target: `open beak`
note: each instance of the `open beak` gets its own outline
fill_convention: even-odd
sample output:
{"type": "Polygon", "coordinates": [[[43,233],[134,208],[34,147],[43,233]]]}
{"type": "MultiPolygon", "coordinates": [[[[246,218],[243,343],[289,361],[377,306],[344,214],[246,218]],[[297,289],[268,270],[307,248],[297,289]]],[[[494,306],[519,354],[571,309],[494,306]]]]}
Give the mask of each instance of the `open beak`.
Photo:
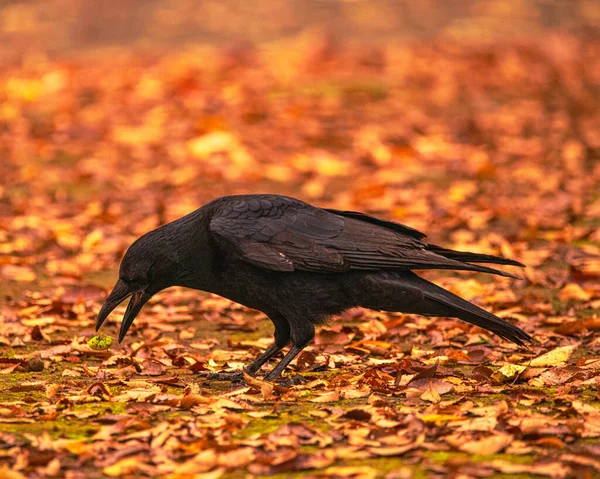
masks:
{"type": "Polygon", "coordinates": [[[147,302],[150,297],[145,291],[139,291],[134,293],[126,309],[121,326],[119,334],[118,342],[120,343],[125,336],[129,328],[145,303],[147,302]]]}
{"type": "Polygon", "coordinates": [[[131,291],[123,281],[119,279],[99,312],[96,323],[96,331],[100,328],[110,313],[123,301],[130,296],[132,296],[124,315],[119,335],[119,342],[121,342],[131,325],[143,306],[151,296],[144,291],[131,291]]]}

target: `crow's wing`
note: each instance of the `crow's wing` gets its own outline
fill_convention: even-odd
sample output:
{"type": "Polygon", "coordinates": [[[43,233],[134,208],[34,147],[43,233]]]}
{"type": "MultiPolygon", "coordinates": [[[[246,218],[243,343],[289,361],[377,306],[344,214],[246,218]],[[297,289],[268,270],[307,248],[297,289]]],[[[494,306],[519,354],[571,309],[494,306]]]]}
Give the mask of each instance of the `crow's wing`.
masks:
{"type": "Polygon", "coordinates": [[[255,198],[235,198],[220,206],[213,216],[209,227],[214,237],[223,249],[256,266],[277,271],[292,271],[297,270],[331,272],[347,271],[349,268],[340,252],[326,245],[334,241],[344,229],[344,219],[291,198],[275,196],[263,196],[255,198]]]}
{"type": "Polygon", "coordinates": [[[376,217],[366,214],[358,212],[332,209],[324,209],[327,211],[338,215],[355,219],[387,228],[416,239],[420,240],[425,238],[427,235],[415,229],[402,224],[376,217]]]}
{"type": "Polygon", "coordinates": [[[406,233],[400,225],[353,212],[335,212],[318,208],[288,197],[260,195],[255,197],[231,198],[214,211],[209,228],[215,240],[223,250],[245,261],[261,268],[276,271],[306,271],[328,273],[361,270],[455,269],[487,272],[510,276],[503,272],[446,258],[426,249],[427,244],[414,237],[421,234],[409,228],[406,233]],[[371,219],[366,222],[362,216],[371,219]]]}

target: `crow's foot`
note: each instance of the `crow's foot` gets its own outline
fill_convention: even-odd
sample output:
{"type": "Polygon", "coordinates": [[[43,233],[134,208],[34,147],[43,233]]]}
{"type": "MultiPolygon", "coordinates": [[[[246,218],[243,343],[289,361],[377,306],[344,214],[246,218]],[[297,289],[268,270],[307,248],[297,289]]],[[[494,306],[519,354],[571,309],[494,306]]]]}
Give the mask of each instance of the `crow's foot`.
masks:
{"type": "Polygon", "coordinates": [[[200,374],[196,377],[211,380],[223,381],[240,382],[244,380],[243,371],[239,371],[225,372],[213,372],[207,371],[199,373],[200,374]]]}

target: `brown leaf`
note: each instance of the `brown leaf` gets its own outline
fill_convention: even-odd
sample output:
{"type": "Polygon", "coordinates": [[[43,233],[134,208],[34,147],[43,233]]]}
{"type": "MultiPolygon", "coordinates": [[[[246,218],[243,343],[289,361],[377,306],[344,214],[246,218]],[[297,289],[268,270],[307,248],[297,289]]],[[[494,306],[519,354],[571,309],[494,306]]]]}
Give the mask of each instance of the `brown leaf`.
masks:
{"type": "Polygon", "coordinates": [[[297,359],[297,366],[299,371],[304,371],[308,370],[314,366],[316,359],[316,354],[312,352],[308,351],[304,351],[300,353],[297,359]]]}
{"type": "Polygon", "coordinates": [[[272,399],[274,391],[284,393],[289,391],[289,389],[280,386],[274,383],[268,382],[253,376],[248,375],[244,369],[243,373],[246,384],[259,390],[260,390],[263,397],[266,400],[272,399]]]}
{"type": "Polygon", "coordinates": [[[324,470],[321,476],[330,479],[375,479],[377,476],[377,470],[368,466],[336,466],[334,467],[330,467],[324,470]]]}
{"type": "Polygon", "coordinates": [[[494,434],[477,439],[473,439],[463,435],[457,435],[447,436],[445,439],[450,445],[460,450],[470,454],[489,455],[497,454],[505,448],[512,442],[514,438],[512,435],[504,433],[494,433],[494,434]]]}
{"type": "Polygon", "coordinates": [[[416,381],[421,379],[432,378],[435,376],[440,361],[436,361],[432,366],[423,370],[414,376],[411,382],[416,381]]]}
{"type": "Polygon", "coordinates": [[[156,360],[149,359],[145,359],[141,364],[141,371],[139,374],[143,375],[154,376],[159,376],[165,373],[166,369],[166,366],[156,360]]]}
{"type": "Polygon", "coordinates": [[[435,391],[437,394],[441,395],[446,394],[454,390],[454,386],[446,381],[438,379],[428,379],[424,378],[422,379],[414,380],[410,382],[410,387],[416,388],[424,391],[431,390],[435,391]]]}
{"type": "Polygon", "coordinates": [[[0,266],[0,276],[7,280],[11,280],[21,282],[31,282],[35,281],[37,277],[35,273],[31,267],[27,266],[21,266],[10,264],[7,264],[0,266]]]}
{"type": "Polygon", "coordinates": [[[541,438],[536,441],[535,442],[536,445],[543,447],[557,449],[564,449],[565,447],[565,443],[561,440],[559,438],[551,437],[544,437],[546,438],[541,438]]]}
{"type": "Polygon", "coordinates": [[[553,461],[536,464],[521,464],[513,463],[502,460],[494,460],[489,463],[494,469],[504,474],[509,474],[513,475],[522,474],[535,474],[550,477],[554,479],[564,479],[571,476],[572,469],[558,461],[553,461]]]}
{"type": "Polygon", "coordinates": [[[577,321],[567,321],[562,323],[557,327],[553,330],[558,334],[567,336],[572,335],[576,335],[582,332],[586,327],[584,321],[575,320],[577,321]]]}
{"type": "Polygon", "coordinates": [[[338,401],[340,398],[339,392],[335,391],[330,391],[323,394],[320,394],[310,399],[311,402],[320,403],[325,403],[338,401]]]}

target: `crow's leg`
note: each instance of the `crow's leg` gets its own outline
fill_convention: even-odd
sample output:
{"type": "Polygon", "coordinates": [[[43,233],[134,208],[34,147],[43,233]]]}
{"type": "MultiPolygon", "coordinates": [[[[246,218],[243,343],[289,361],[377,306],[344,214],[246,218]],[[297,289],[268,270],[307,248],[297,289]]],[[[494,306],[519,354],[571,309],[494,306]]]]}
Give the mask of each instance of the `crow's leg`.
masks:
{"type": "Polygon", "coordinates": [[[306,319],[301,322],[290,322],[290,331],[292,347],[280,362],[276,365],[274,369],[265,376],[265,380],[271,381],[278,378],[289,364],[306,346],[314,337],[315,331],[314,324],[306,319]]]}
{"type": "Polygon", "coordinates": [[[264,364],[283,349],[290,341],[290,326],[286,319],[281,314],[274,314],[269,316],[275,327],[274,338],[274,343],[263,353],[249,365],[245,369],[248,375],[254,376],[264,364]]]}
{"type": "MultiPolygon", "coordinates": [[[[290,340],[290,327],[286,319],[281,314],[273,314],[269,316],[275,327],[274,337],[275,341],[270,347],[249,365],[245,369],[246,373],[253,376],[257,373],[264,364],[288,344],[290,340]]],[[[230,372],[201,372],[198,377],[202,377],[209,380],[236,381],[244,380],[243,371],[234,371],[230,372]]]]}

